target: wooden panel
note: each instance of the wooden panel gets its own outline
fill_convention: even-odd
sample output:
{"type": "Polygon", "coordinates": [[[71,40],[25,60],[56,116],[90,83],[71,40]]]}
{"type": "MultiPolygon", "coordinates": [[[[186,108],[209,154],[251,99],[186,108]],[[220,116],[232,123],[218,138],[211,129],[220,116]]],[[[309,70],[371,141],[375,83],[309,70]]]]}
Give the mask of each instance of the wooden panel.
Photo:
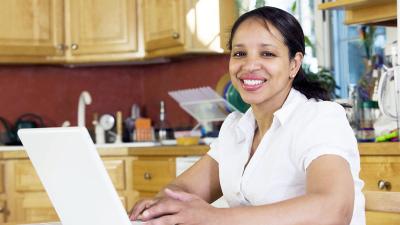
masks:
{"type": "Polygon", "coordinates": [[[15,185],[16,191],[22,192],[29,191],[41,191],[45,190],[35,171],[30,161],[24,160],[20,160],[22,161],[17,161],[14,166],[15,172],[15,185]]]}
{"type": "Polygon", "coordinates": [[[60,49],[56,47],[62,45],[64,40],[63,35],[64,26],[63,25],[63,0],[2,0],[0,6],[0,56],[49,56],[62,55],[65,53],[60,49]]]}
{"type": "Polygon", "coordinates": [[[347,9],[358,8],[363,7],[380,5],[388,3],[396,2],[396,0],[334,0],[336,1],[331,1],[323,3],[318,5],[318,8],[323,10],[328,9],[339,9],[343,8],[347,9]]]}
{"type": "Polygon", "coordinates": [[[6,207],[6,205],[4,201],[0,201],[0,224],[5,222],[5,218],[7,217],[5,215],[6,211],[5,213],[6,207]]]}
{"type": "Polygon", "coordinates": [[[59,220],[57,215],[46,193],[30,193],[32,194],[27,194],[23,196],[16,199],[17,209],[17,221],[20,222],[29,223],[36,222],[55,221],[59,220]]]}
{"type": "Polygon", "coordinates": [[[115,188],[118,190],[124,190],[125,188],[125,164],[124,160],[120,159],[115,160],[105,159],[104,162],[104,164],[113,183],[115,188]]]}
{"type": "Polygon", "coordinates": [[[366,219],[367,225],[395,225],[400,224],[400,214],[396,213],[389,213],[377,212],[373,212],[367,211],[366,214],[366,219]]]}
{"type": "Polygon", "coordinates": [[[71,0],[69,19],[70,23],[71,37],[71,46],[72,55],[90,54],[99,53],[103,54],[110,53],[134,52],[138,50],[137,35],[137,0],[93,0],[89,1],[83,0],[71,0]],[[77,49],[72,49],[72,44],[77,44],[77,49]]]}
{"type": "Polygon", "coordinates": [[[184,45],[184,39],[185,41],[184,32],[184,23],[185,19],[184,6],[185,2],[181,0],[145,0],[144,3],[144,20],[145,42],[145,48],[147,52],[152,50],[180,46],[184,45]]]}
{"type": "Polygon", "coordinates": [[[4,191],[4,184],[5,186],[4,179],[4,165],[0,163],[0,193],[3,193],[4,191]]]}
{"type": "Polygon", "coordinates": [[[166,185],[174,179],[176,175],[175,158],[158,158],[153,159],[149,158],[140,158],[133,162],[133,188],[137,190],[149,192],[158,192],[162,187],[166,185]]]}
{"type": "Polygon", "coordinates": [[[353,24],[372,23],[376,23],[384,21],[392,20],[396,20],[397,18],[397,9],[395,0],[394,2],[386,4],[378,5],[374,5],[374,6],[356,9],[346,10],[345,15],[345,24],[353,24]]]}
{"type": "Polygon", "coordinates": [[[378,191],[382,190],[378,188],[378,181],[383,180],[390,182],[391,186],[391,191],[400,191],[400,181],[399,177],[400,171],[400,157],[396,156],[389,157],[389,156],[385,157],[381,156],[365,156],[361,158],[361,168],[360,175],[361,179],[363,179],[365,183],[364,190],[373,191],[378,191]]]}

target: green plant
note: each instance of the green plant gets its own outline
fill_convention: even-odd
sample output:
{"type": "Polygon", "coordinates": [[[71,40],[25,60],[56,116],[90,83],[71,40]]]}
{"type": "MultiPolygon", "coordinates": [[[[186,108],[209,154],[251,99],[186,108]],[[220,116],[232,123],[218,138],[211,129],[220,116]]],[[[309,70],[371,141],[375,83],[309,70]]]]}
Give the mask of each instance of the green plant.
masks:
{"type": "Polygon", "coordinates": [[[340,88],[341,87],[337,86],[336,82],[332,74],[331,70],[330,70],[326,68],[319,67],[317,73],[313,72],[310,70],[310,66],[305,64],[304,66],[303,64],[303,69],[305,73],[307,78],[312,81],[315,81],[321,84],[323,88],[327,90],[331,95],[333,97],[337,97],[335,93],[335,90],[340,88]]]}

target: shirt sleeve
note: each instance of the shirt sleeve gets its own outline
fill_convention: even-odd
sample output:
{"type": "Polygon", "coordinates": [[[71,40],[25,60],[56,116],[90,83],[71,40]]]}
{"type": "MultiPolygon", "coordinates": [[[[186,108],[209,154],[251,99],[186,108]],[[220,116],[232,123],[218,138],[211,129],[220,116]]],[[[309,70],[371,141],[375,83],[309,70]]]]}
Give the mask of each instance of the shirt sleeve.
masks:
{"type": "Polygon", "coordinates": [[[213,141],[210,145],[210,149],[207,154],[219,163],[221,153],[222,149],[220,145],[222,145],[220,143],[226,138],[226,134],[233,131],[232,130],[233,128],[237,122],[242,116],[243,114],[239,112],[235,111],[235,112],[230,113],[224,121],[220,129],[220,131],[217,139],[213,141]]]}
{"type": "Polygon", "coordinates": [[[219,162],[218,151],[219,147],[218,149],[218,144],[219,142],[218,137],[217,139],[213,141],[210,145],[210,149],[207,153],[208,155],[218,162],[219,162]]]}
{"type": "Polygon", "coordinates": [[[313,107],[304,121],[303,119],[301,128],[297,132],[294,143],[294,159],[295,163],[301,170],[305,171],[314,159],[327,154],[337,155],[345,159],[349,163],[352,168],[352,171],[359,171],[359,156],[356,139],[354,133],[347,120],[343,107],[336,103],[330,102],[315,102],[313,107]]]}

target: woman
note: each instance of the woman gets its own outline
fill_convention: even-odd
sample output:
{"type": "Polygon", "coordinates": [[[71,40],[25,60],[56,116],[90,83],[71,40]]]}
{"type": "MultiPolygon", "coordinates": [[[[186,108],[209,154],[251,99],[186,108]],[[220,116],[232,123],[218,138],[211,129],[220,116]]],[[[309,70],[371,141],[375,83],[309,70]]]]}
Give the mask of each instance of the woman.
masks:
{"type": "Polygon", "coordinates": [[[242,15],[233,26],[229,43],[231,54],[229,69],[232,83],[239,92],[243,100],[252,106],[244,115],[237,112],[231,113],[224,122],[221,128],[218,140],[211,144],[211,149],[201,160],[161,191],[156,198],[140,201],[134,206],[131,216],[132,220],[140,219],[150,224],[252,224],[349,224],[356,225],[365,224],[364,207],[364,199],[361,191],[363,183],[358,177],[360,166],[356,140],[345,116],[344,110],[337,104],[327,101],[330,95],[317,84],[307,80],[301,68],[305,48],[303,31],[295,18],[285,11],[271,7],[262,7],[242,15]],[[223,196],[231,208],[218,209],[208,204],[223,196]]]}

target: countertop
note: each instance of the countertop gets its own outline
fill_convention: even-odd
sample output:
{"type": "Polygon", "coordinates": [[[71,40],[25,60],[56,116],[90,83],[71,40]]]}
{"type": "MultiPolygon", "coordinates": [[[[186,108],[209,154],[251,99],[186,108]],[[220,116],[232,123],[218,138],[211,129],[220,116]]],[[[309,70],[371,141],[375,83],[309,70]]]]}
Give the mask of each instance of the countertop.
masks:
{"type": "MultiPolygon", "coordinates": [[[[161,145],[157,143],[150,142],[146,143],[133,143],[111,144],[96,145],[101,156],[186,156],[203,155],[207,153],[209,146],[207,145],[180,146],[172,145],[161,145]]],[[[383,142],[381,143],[359,143],[359,147],[360,155],[389,155],[400,156],[400,142],[383,142]]],[[[28,158],[22,146],[0,146],[0,159],[28,158]]]]}

